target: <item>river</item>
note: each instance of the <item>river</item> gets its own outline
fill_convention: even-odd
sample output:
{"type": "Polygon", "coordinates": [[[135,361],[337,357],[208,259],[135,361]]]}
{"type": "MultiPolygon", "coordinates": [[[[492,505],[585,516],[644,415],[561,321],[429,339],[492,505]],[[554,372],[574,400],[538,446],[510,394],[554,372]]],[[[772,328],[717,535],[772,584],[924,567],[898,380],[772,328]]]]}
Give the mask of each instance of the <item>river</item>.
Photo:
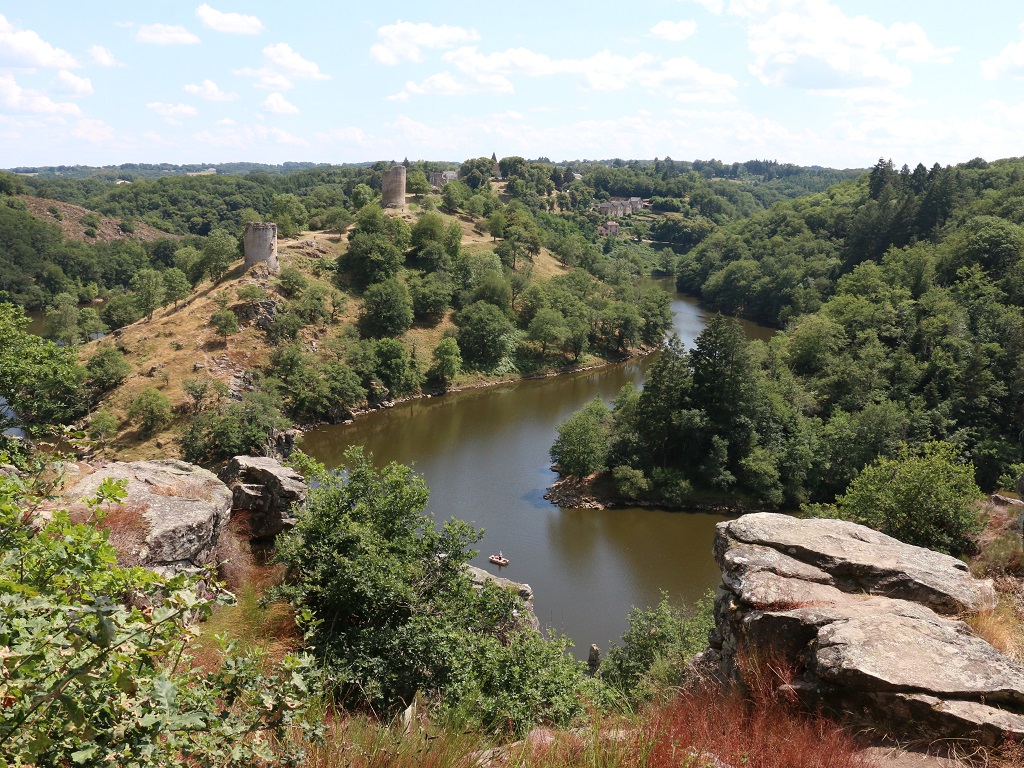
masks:
{"type": "MultiPolygon", "coordinates": [[[[512,562],[499,575],[533,586],[536,612],[543,626],[564,633],[576,643],[574,653],[583,659],[591,642],[605,648],[622,636],[630,607],[655,605],[664,590],[674,600],[690,605],[719,580],[711,552],[714,524],[726,518],[720,515],[631,508],[600,510],[559,509],[543,498],[546,488],[558,477],[550,470],[548,452],[560,423],[593,397],[611,400],[626,383],[640,384],[653,358],[649,357],[556,378],[529,380],[401,403],[393,408],[361,416],[353,424],[326,426],[309,431],[302,440],[302,449],[331,468],[338,465],[347,446],[364,444],[378,465],[393,461],[413,465],[431,489],[428,511],[435,519],[462,518],[486,530],[473,564],[498,572],[485,558],[500,549],[512,562]]],[[[711,316],[693,298],[676,295],[672,303],[675,330],[688,348],[711,316]]],[[[773,330],[744,322],[748,338],[770,338],[773,330]]]]}

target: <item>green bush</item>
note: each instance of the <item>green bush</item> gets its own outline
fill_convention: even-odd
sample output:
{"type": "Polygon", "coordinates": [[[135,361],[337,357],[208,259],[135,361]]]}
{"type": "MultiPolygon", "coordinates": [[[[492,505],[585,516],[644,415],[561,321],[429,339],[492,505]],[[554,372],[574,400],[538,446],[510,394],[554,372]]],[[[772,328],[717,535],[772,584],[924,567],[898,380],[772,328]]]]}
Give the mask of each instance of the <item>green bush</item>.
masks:
{"type": "Polygon", "coordinates": [[[278,561],[287,568],[287,579],[276,593],[291,600],[302,616],[308,650],[314,653],[339,701],[350,706],[371,706],[379,712],[405,707],[417,693],[440,700],[443,706],[475,722],[503,732],[520,733],[542,719],[564,725],[583,710],[580,696],[585,685],[580,664],[565,655],[565,641],[546,641],[519,618],[524,607],[515,592],[491,585],[475,590],[464,569],[481,534],[462,521],[452,519],[439,528],[424,512],[429,494],[423,481],[407,467],[392,463],[378,470],[358,446],[347,450],[343,473],[319,473],[295,528],[278,540],[278,561]]]}
{"type": "Polygon", "coordinates": [[[127,414],[129,421],[137,424],[142,432],[146,434],[152,433],[166,425],[171,421],[172,416],[170,400],[165,395],[151,386],[142,390],[129,404],[127,414]]]}
{"type": "Polygon", "coordinates": [[[116,347],[106,345],[99,347],[96,351],[88,360],[85,366],[87,377],[87,382],[93,391],[97,395],[107,392],[122,383],[132,372],[132,366],[125,357],[116,347]]]}
{"type": "Polygon", "coordinates": [[[982,495],[974,479],[974,471],[972,465],[960,461],[956,447],[943,441],[926,444],[922,454],[916,455],[905,449],[894,459],[882,459],[867,467],[853,481],[845,494],[837,498],[836,508],[841,517],[873,528],[908,543],[956,555],[967,553],[974,549],[974,537],[984,526],[975,505],[982,495]]]}
{"type": "MultiPolygon", "coordinates": [[[[291,735],[305,726],[307,660],[289,655],[278,668],[262,671],[256,659],[237,656],[229,643],[222,666],[211,673],[192,666],[187,651],[195,623],[211,614],[213,582],[199,583],[181,575],[169,579],[142,568],[120,568],[106,531],[94,523],[73,524],[66,511],[58,510],[38,529],[39,521],[23,514],[42,500],[16,481],[0,476],[0,586],[0,637],[3,704],[0,708],[0,764],[44,766],[136,766],[140,768],[181,765],[184,755],[190,764],[240,767],[260,764],[297,765],[303,757],[291,735]]],[[[124,498],[124,486],[108,479],[89,503],[94,518],[103,521],[109,504],[124,498]]]]}
{"type": "Polygon", "coordinates": [[[601,399],[597,398],[589,403],[562,423],[557,429],[558,435],[550,450],[550,458],[559,466],[562,473],[584,477],[600,470],[604,469],[608,455],[611,426],[611,415],[609,409],[601,399]]]}
{"type": "Polygon", "coordinates": [[[184,458],[188,461],[196,463],[211,463],[238,455],[259,453],[274,434],[290,426],[290,422],[282,416],[278,404],[272,396],[263,392],[251,392],[246,394],[240,402],[230,402],[218,408],[201,411],[195,414],[183,432],[180,441],[184,458]]]}
{"type": "Polygon", "coordinates": [[[709,591],[688,611],[671,604],[666,594],[655,608],[646,610],[633,608],[628,615],[629,627],[622,637],[622,645],[613,645],[600,666],[601,679],[634,701],[645,701],[682,684],[688,662],[696,655],[707,648],[708,634],[714,625],[713,610],[714,594],[709,591]]]}

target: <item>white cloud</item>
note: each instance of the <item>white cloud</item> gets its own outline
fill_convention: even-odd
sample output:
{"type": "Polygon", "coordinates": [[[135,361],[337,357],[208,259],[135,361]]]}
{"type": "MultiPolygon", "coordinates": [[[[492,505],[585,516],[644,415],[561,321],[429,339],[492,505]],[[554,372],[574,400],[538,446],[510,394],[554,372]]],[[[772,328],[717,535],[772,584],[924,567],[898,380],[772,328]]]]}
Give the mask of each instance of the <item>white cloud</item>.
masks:
{"type": "Polygon", "coordinates": [[[320,132],[315,135],[316,140],[322,143],[333,142],[359,145],[364,146],[368,144],[368,138],[365,132],[361,129],[357,127],[344,127],[332,129],[326,132],[320,132]]]}
{"type": "Polygon", "coordinates": [[[46,42],[34,31],[17,29],[7,21],[6,17],[0,14],[0,64],[8,66],[21,67],[74,68],[79,66],[77,60],[69,53],[46,42]]]}
{"type": "Polygon", "coordinates": [[[186,84],[183,89],[186,92],[210,101],[231,101],[239,98],[238,94],[231,92],[222,91],[214,81],[208,79],[199,84],[186,84]]]}
{"type": "Polygon", "coordinates": [[[675,22],[663,20],[656,23],[650,30],[650,34],[656,37],[672,41],[682,41],[690,37],[695,33],[697,26],[696,21],[686,20],[675,22]]]}
{"type": "Polygon", "coordinates": [[[186,117],[193,117],[198,115],[198,110],[194,107],[190,105],[180,103],[174,104],[159,102],[150,102],[145,105],[166,120],[169,124],[176,125],[181,124],[181,118],[186,117]]]}
{"type": "Polygon", "coordinates": [[[956,48],[937,48],[918,24],[897,22],[887,26],[864,15],[851,17],[827,0],[730,0],[727,12],[748,21],[748,47],[756,58],[750,69],[764,84],[792,86],[809,89],[876,87],[901,87],[910,84],[912,72],[903,62],[950,63],[956,48]]]}
{"type": "Polygon", "coordinates": [[[309,144],[305,139],[296,136],[278,128],[270,128],[270,134],[277,143],[294,146],[308,146],[309,144]]]}
{"type": "Polygon", "coordinates": [[[722,13],[724,9],[724,0],[694,0],[712,14],[718,15],[722,13]]]}
{"type": "Polygon", "coordinates": [[[156,24],[141,25],[136,34],[136,41],[144,43],[162,45],[197,44],[201,41],[197,36],[179,25],[156,24]]]}
{"type": "Polygon", "coordinates": [[[299,109],[284,98],[282,94],[274,92],[268,95],[262,105],[264,110],[277,114],[299,114],[299,109]]]}
{"type": "Polygon", "coordinates": [[[110,141],[114,136],[114,129],[109,125],[103,121],[98,119],[82,119],[76,122],[75,127],[71,130],[71,134],[76,137],[92,143],[100,143],[110,141]]]}
{"type": "Polygon", "coordinates": [[[235,70],[233,74],[255,78],[257,87],[269,90],[285,90],[294,87],[293,80],[297,79],[316,80],[329,80],[330,76],[322,72],[316,63],[305,59],[284,42],[265,46],[262,52],[265,65],[259,68],[246,68],[235,70]]]}
{"type": "Polygon", "coordinates": [[[478,73],[470,80],[461,80],[448,72],[442,72],[430,76],[420,83],[408,81],[404,91],[389,98],[389,100],[405,101],[409,94],[423,95],[432,94],[451,96],[481,92],[500,93],[514,93],[514,87],[508,79],[500,75],[488,75],[484,73],[478,73]]]}
{"type": "Polygon", "coordinates": [[[443,59],[454,66],[462,75],[461,80],[448,72],[435,74],[418,83],[408,82],[404,91],[389,98],[393,100],[404,100],[402,94],[427,94],[458,95],[477,92],[511,93],[515,90],[511,78],[518,76],[538,78],[564,75],[577,76],[586,88],[602,91],[622,90],[632,87],[658,92],[673,98],[710,103],[719,103],[734,100],[733,90],[739,85],[732,76],[712,71],[685,57],[663,60],[646,53],[627,58],[606,50],[584,59],[555,59],[522,47],[489,54],[480,53],[475,47],[463,47],[443,54],[443,59]]]}
{"type": "Polygon", "coordinates": [[[231,34],[252,35],[257,34],[265,27],[259,18],[238,13],[227,13],[216,10],[205,3],[197,7],[196,14],[205,27],[221,32],[231,34]]]}
{"type": "Polygon", "coordinates": [[[981,70],[984,77],[991,80],[996,79],[1002,75],[1007,74],[1016,78],[1024,77],[1024,24],[1020,24],[1019,30],[1021,39],[1010,43],[997,54],[991,58],[982,61],[981,70]]]}
{"type": "Polygon", "coordinates": [[[85,77],[79,77],[66,70],[60,70],[57,75],[54,82],[55,87],[61,92],[76,96],[92,95],[93,91],[93,87],[90,79],[85,77]]]}
{"type": "Polygon", "coordinates": [[[113,53],[108,49],[99,45],[93,45],[88,50],[90,56],[95,64],[105,67],[114,67],[119,65],[113,53]]]}
{"type": "Polygon", "coordinates": [[[399,20],[394,24],[380,27],[376,32],[382,42],[371,47],[371,55],[376,61],[388,65],[396,65],[403,58],[417,63],[422,60],[421,48],[438,49],[449,49],[460,44],[480,40],[476,30],[447,25],[437,26],[427,23],[412,23],[399,20]]]}
{"type": "Polygon", "coordinates": [[[233,126],[237,124],[236,121],[230,118],[223,118],[216,121],[216,125],[221,126],[233,126]]]}
{"type": "Polygon", "coordinates": [[[0,104],[11,111],[29,113],[53,115],[80,115],[80,109],[76,104],[65,102],[55,102],[45,95],[36,91],[21,88],[17,83],[12,74],[0,75],[0,104]]]}

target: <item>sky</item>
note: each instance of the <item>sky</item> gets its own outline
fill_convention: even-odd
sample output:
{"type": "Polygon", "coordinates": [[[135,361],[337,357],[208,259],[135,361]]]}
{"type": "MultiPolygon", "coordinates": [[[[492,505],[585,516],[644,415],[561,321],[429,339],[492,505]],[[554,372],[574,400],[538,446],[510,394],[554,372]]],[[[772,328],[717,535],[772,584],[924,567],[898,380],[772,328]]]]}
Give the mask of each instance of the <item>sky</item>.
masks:
{"type": "Polygon", "coordinates": [[[882,157],[913,165],[1024,156],[1024,2],[1004,0],[709,0],[444,2],[291,2],[60,0],[30,3],[0,0],[0,167],[129,163],[310,162],[335,163],[383,160],[453,160],[494,154],[567,159],[761,159],[834,167],[868,167],[882,157]]]}

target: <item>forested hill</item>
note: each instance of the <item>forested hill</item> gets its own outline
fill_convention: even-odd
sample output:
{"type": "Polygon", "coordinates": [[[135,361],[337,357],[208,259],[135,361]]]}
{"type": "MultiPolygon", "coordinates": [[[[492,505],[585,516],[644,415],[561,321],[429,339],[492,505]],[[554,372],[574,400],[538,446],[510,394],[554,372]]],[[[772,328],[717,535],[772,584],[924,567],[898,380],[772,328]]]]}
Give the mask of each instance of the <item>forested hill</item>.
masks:
{"type": "Polygon", "coordinates": [[[655,366],[643,391],[622,395],[611,415],[597,402],[565,424],[553,457],[565,466],[582,457],[573,475],[608,469],[623,496],[678,506],[725,498],[767,506],[832,500],[875,459],[921,453],[934,440],[950,444],[958,461],[971,461],[981,488],[1008,487],[1021,471],[1024,397],[1024,160],[976,161],[957,166],[897,170],[884,159],[865,178],[844,182],[819,194],[775,205],[768,211],[722,226],[677,260],[677,283],[723,312],[742,314],[786,328],[767,345],[746,343],[740,329],[719,317],[688,351],[672,344],[655,366]]]}
{"type": "Polygon", "coordinates": [[[839,280],[864,262],[886,265],[886,272],[909,271],[918,274],[911,291],[917,299],[933,284],[952,286],[962,266],[984,271],[985,277],[1015,302],[1020,296],[1021,259],[1024,233],[1019,226],[1024,216],[1024,159],[1007,159],[990,163],[977,159],[961,165],[895,169],[891,161],[880,160],[868,175],[836,185],[821,193],[775,205],[768,211],[724,226],[679,260],[677,272],[679,289],[700,295],[709,305],[724,312],[742,314],[766,323],[784,326],[788,319],[819,310],[823,301],[835,293],[839,280]]]}

